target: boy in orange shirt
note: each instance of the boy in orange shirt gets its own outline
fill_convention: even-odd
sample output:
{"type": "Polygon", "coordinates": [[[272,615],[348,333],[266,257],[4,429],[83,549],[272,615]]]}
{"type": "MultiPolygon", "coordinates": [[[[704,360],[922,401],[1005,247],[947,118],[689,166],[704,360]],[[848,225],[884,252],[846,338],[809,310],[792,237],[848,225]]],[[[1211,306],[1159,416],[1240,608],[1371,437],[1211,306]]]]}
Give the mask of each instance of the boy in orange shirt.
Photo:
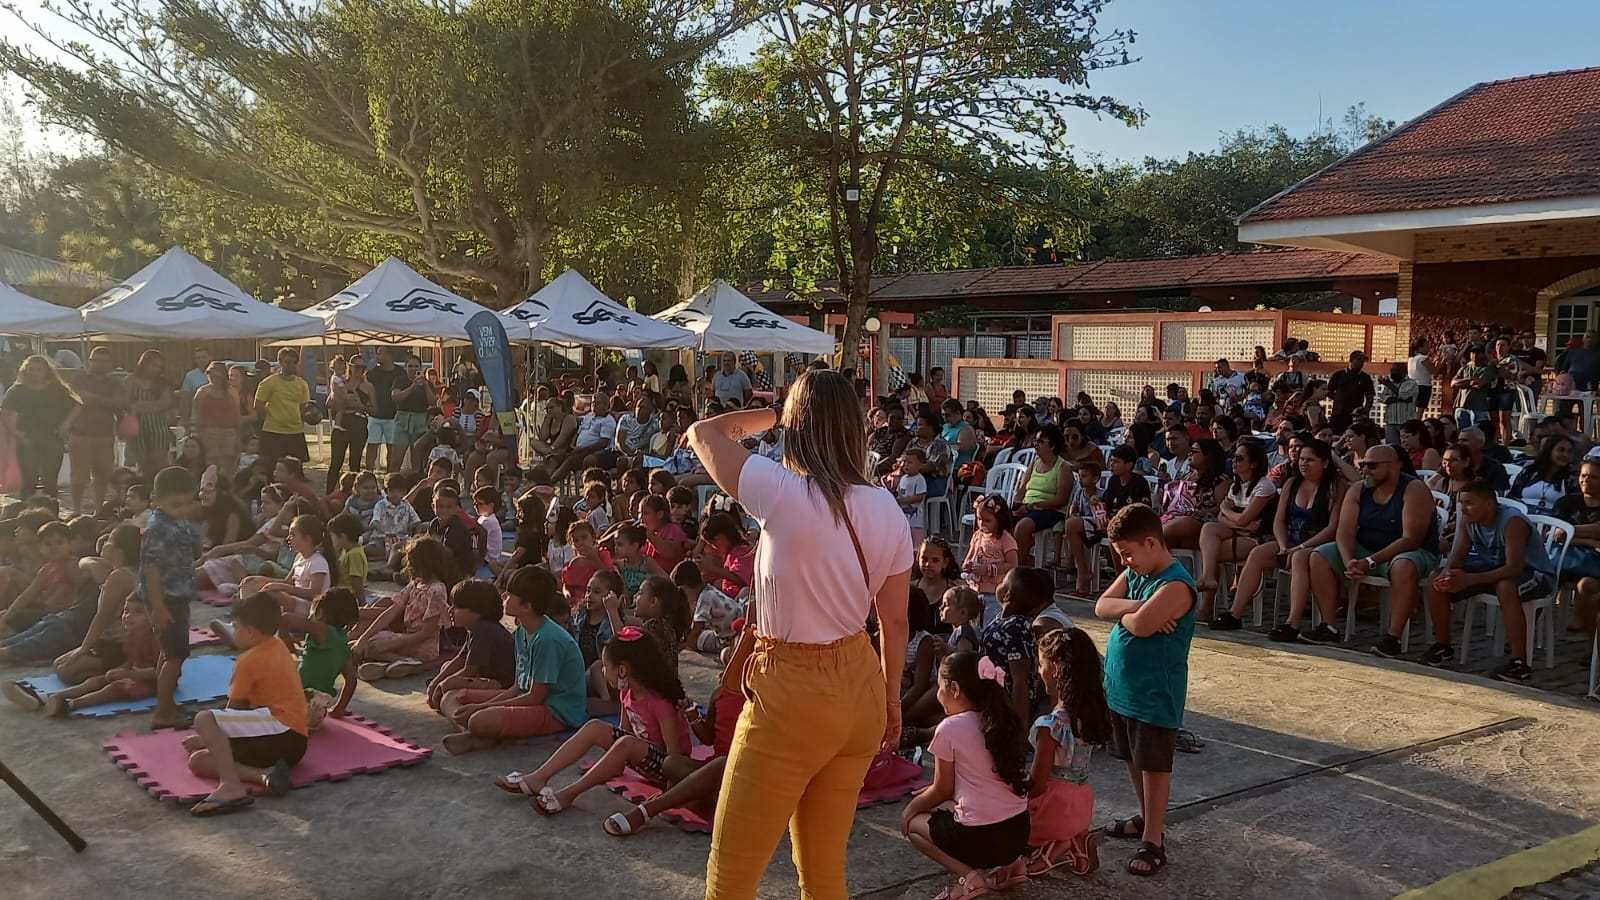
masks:
{"type": "Polygon", "coordinates": [[[218,787],[190,810],[196,816],[209,816],[237,811],[254,803],[248,785],[258,784],[273,796],[284,796],[291,788],[289,771],[305,754],[308,730],[308,709],[295,661],[283,642],[275,639],[280,623],[281,609],[271,595],[262,593],[239,599],[234,606],[234,641],[243,651],[235,663],[229,688],[227,708],[199,712],[194,719],[195,733],[182,742],[185,749],[192,751],[188,767],[199,776],[220,779],[218,787]]]}

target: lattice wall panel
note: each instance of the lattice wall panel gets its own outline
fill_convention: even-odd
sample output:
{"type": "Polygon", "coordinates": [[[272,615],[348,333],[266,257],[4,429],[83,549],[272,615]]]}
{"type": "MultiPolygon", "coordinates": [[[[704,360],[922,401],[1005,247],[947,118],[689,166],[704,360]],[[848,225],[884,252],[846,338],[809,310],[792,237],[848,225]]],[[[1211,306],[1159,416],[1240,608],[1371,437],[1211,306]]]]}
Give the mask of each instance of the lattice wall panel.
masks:
{"type": "Polygon", "coordinates": [[[1399,344],[1399,329],[1394,326],[1374,326],[1372,330],[1372,355],[1375,360],[1392,362],[1404,360],[1409,358],[1408,348],[1399,344]]]}
{"type": "Polygon", "coordinates": [[[1319,321],[1290,321],[1287,326],[1291,335],[1299,339],[1308,341],[1310,350],[1318,354],[1324,362],[1335,362],[1346,360],[1350,352],[1365,349],[1366,329],[1363,324],[1319,321]]]}
{"type": "Polygon", "coordinates": [[[964,365],[960,371],[960,378],[957,395],[963,402],[974,399],[997,420],[1004,407],[1010,403],[1013,391],[1020,389],[1025,392],[1030,403],[1039,397],[1056,396],[1059,384],[1058,373],[1052,369],[1043,370],[1007,368],[984,369],[964,365]]]}
{"type": "Polygon", "coordinates": [[[1153,345],[1153,324],[1117,324],[1105,323],[1079,324],[1063,323],[1058,327],[1057,358],[1064,360],[1148,360],[1149,350],[1153,345]]]}
{"type": "Polygon", "coordinates": [[[933,337],[928,340],[928,368],[936,367],[943,367],[947,373],[951,370],[951,361],[961,354],[961,337],[933,337]]]}
{"type": "MultiPolygon", "coordinates": [[[[1223,358],[1234,360],[1251,360],[1256,345],[1271,349],[1274,345],[1274,329],[1272,321],[1238,320],[1223,320],[1213,323],[1191,322],[1169,322],[1162,325],[1161,336],[1162,360],[1213,361],[1223,358]]],[[[1141,355],[1124,357],[1131,359],[1143,359],[1141,355]]]]}
{"type": "Polygon", "coordinates": [[[1192,384],[1192,375],[1187,371],[1138,372],[1084,369],[1075,368],[1068,372],[1068,398],[1076,396],[1079,391],[1088,392],[1096,404],[1102,405],[1108,400],[1115,401],[1124,412],[1125,418],[1137,403],[1145,384],[1154,385],[1158,397],[1165,396],[1165,386],[1169,383],[1174,383],[1187,387],[1192,384]]]}

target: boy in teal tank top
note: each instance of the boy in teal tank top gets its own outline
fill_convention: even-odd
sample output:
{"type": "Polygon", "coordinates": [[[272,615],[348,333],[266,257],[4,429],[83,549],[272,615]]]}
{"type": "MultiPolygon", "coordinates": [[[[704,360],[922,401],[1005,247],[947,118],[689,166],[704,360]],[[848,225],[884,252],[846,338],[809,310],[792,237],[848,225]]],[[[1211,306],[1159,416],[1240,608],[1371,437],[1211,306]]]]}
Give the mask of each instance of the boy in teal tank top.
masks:
{"type": "Polygon", "coordinates": [[[1159,516],[1148,505],[1134,504],[1120,510],[1107,527],[1111,544],[1126,568],[1096,603],[1096,616],[1117,622],[1108,639],[1104,676],[1106,699],[1112,715],[1111,756],[1125,761],[1141,807],[1140,814],[1106,827],[1105,836],[1140,839],[1139,847],[1126,869],[1133,875],[1148,876],[1165,867],[1164,816],[1170,795],[1173,757],[1186,699],[1188,655],[1196,621],[1196,582],[1167,549],[1159,516]]]}

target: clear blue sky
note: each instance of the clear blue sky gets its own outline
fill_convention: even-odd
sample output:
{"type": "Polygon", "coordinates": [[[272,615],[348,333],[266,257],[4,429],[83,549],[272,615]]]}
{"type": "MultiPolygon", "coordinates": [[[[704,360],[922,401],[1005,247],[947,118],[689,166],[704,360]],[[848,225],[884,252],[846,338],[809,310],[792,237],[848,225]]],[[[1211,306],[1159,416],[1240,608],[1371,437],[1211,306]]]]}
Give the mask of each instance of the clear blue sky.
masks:
{"type": "MultiPolygon", "coordinates": [[[[1404,122],[1476,82],[1600,64],[1600,0],[1523,0],[1518,4],[1484,0],[1112,0],[1101,25],[1137,31],[1137,64],[1100,73],[1091,88],[1143,106],[1150,120],[1137,130],[1087,114],[1076,115],[1069,139],[1079,154],[1136,160],[1148,155],[1167,157],[1214,147],[1220,135],[1244,127],[1280,122],[1294,134],[1311,134],[1318,126],[1319,103],[1322,117],[1338,120],[1349,105],[1365,102],[1369,113],[1404,122]]],[[[0,12],[0,35],[28,40],[13,16],[0,12]]],[[[27,16],[38,17],[39,0],[15,0],[27,16]]]]}
{"type": "Polygon", "coordinates": [[[1079,151],[1126,159],[1174,156],[1215,146],[1219,134],[1252,125],[1281,123],[1295,134],[1309,134],[1317,128],[1319,100],[1324,117],[1338,119],[1349,106],[1364,101],[1370,113],[1403,122],[1475,83],[1556,70],[1600,65],[1600,0],[1524,0],[1518,3],[1459,0],[1111,0],[1101,26],[1134,29],[1139,63],[1102,73],[1091,84],[1096,91],[1141,104],[1150,117],[1138,130],[1083,114],[1069,139],[1079,151]]]}

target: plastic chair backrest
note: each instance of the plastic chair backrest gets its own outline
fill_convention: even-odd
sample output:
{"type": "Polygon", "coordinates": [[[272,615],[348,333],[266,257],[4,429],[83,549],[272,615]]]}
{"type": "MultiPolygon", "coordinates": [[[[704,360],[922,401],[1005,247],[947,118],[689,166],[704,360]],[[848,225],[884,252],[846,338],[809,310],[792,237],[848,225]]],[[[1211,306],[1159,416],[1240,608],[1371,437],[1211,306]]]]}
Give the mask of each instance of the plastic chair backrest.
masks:
{"type": "Polygon", "coordinates": [[[1009,501],[1011,497],[1015,494],[1016,488],[1027,467],[1016,463],[998,464],[988,471],[983,491],[985,495],[990,494],[998,494],[1009,501]]]}
{"type": "Polygon", "coordinates": [[[1524,466],[1513,464],[1502,464],[1507,475],[1508,483],[1515,483],[1517,479],[1522,473],[1524,466]]]}
{"type": "Polygon", "coordinates": [[[1439,491],[1431,491],[1434,503],[1437,508],[1447,513],[1453,506],[1454,499],[1447,493],[1439,491]]]}
{"type": "Polygon", "coordinates": [[[1497,497],[1498,505],[1509,507],[1517,510],[1525,515],[1528,515],[1528,508],[1524,502],[1508,497],[1497,497]]]}
{"type": "Polygon", "coordinates": [[[1426,481],[1437,473],[1437,470],[1423,469],[1417,469],[1414,476],[1420,479],[1426,481]]]}
{"type": "Polygon", "coordinates": [[[1016,451],[1012,448],[1005,448],[997,452],[993,462],[995,466],[1006,464],[1010,462],[1012,457],[1016,451]]]}
{"type": "Polygon", "coordinates": [[[1566,552],[1570,549],[1572,541],[1575,536],[1575,528],[1571,523],[1554,517],[1534,514],[1527,516],[1528,520],[1539,532],[1544,541],[1547,554],[1554,564],[1558,581],[1566,552]]]}
{"type": "Polygon", "coordinates": [[[1013,456],[1011,461],[1026,467],[1031,465],[1037,460],[1037,452],[1032,448],[1028,448],[1016,452],[1013,456]]]}

